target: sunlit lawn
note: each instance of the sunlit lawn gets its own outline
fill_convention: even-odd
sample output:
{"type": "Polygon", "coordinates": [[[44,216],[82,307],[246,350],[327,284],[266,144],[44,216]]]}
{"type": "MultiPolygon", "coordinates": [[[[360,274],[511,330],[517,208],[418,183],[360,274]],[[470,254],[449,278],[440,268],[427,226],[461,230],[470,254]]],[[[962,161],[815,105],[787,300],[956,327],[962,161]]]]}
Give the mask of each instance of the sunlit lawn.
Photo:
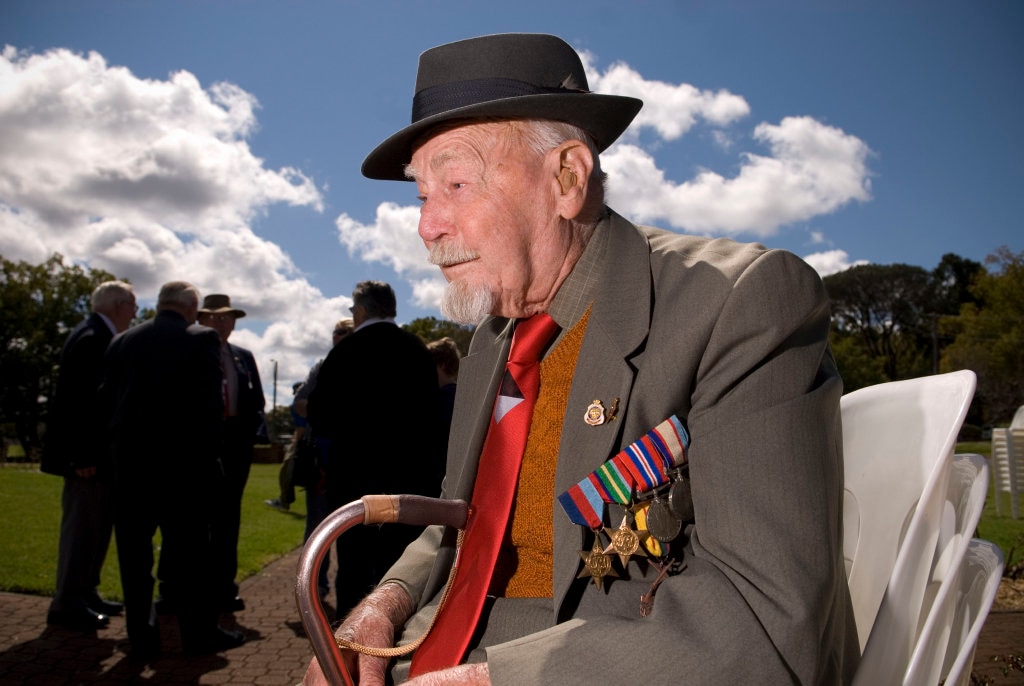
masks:
{"type": "MultiPolygon", "coordinates": [[[[36,465],[8,465],[0,469],[0,511],[3,521],[0,531],[0,590],[45,595],[53,595],[61,509],[60,502],[63,479],[39,472],[36,465]]],[[[289,513],[268,507],[263,500],[278,497],[278,464],[254,464],[244,496],[239,548],[239,579],[253,575],[269,563],[301,545],[305,519],[305,501],[301,490],[289,513]]],[[[111,599],[122,599],[114,542],[112,540],[101,579],[101,595],[111,599]]],[[[189,498],[189,493],[183,493],[182,498],[189,498]]],[[[154,542],[159,546],[159,533],[154,542]]]]}
{"type": "MultiPolygon", "coordinates": [[[[60,497],[63,480],[57,477],[40,473],[35,465],[9,465],[0,468],[0,511],[4,520],[0,532],[0,590],[46,595],[53,593],[60,518],[60,497]]],[[[239,579],[253,575],[269,563],[301,544],[304,525],[305,501],[301,490],[289,513],[276,510],[264,504],[264,500],[278,496],[278,464],[255,464],[244,496],[239,549],[239,579]]],[[[1002,517],[995,514],[993,485],[990,490],[977,535],[998,545],[1004,552],[1007,567],[1024,557],[1024,519],[1014,520],[1010,515],[1008,495],[1003,494],[1002,517]]],[[[122,599],[114,545],[113,541],[102,575],[101,592],[105,598],[122,599]]],[[[958,444],[958,452],[974,452],[988,457],[990,450],[989,442],[958,444]]]]}

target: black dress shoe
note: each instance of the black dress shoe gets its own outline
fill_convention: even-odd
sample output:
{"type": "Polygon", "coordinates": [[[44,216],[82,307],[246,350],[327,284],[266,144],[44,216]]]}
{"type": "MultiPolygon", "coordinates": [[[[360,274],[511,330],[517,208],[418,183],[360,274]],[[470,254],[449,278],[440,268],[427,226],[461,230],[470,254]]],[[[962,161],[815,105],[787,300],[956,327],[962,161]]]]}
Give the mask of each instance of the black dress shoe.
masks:
{"type": "Polygon", "coordinates": [[[221,602],[219,609],[223,612],[234,612],[243,611],[245,608],[245,602],[241,597],[235,596],[235,597],[227,599],[221,602]]]}
{"type": "Polygon", "coordinates": [[[243,632],[216,627],[210,633],[197,637],[183,637],[183,652],[194,655],[199,654],[220,652],[241,646],[246,641],[243,632]]]}
{"type": "Polygon", "coordinates": [[[110,617],[122,615],[124,609],[124,605],[118,602],[105,600],[101,598],[98,598],[89,603],[89,608],[95,612],[110,617]]]}
{"type": "Polygon", "coordinates": [[[133,635],[129,637],[130,650],[129,657],[132,661],[140,663],[150,663],[156,660],[159,656],[161,647],[160,640],[159,629],[155,627],[149,627],[148,630],[135,630],[133,635]]]}
{"type": "Polygon", "coordinates": [[[106,627],[109,623],[109,617],[104,614],[98,613],[88,608],[82,608],[77,610],[57,611],[49,611],[47,615],[47,624],[78,631],[95,631],[106,627]]]}

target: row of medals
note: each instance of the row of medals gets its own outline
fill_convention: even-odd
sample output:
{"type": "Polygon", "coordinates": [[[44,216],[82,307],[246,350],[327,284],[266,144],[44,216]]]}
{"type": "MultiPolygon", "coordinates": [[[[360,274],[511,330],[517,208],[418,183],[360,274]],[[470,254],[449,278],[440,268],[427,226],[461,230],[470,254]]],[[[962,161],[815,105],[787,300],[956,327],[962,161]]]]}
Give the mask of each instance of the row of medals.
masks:
{"type": "Polygon", "coordinates": [[[678,559],[669,556],[669,545],[679,537],[685,523],[693,521],[694,513],[688,477],[685,468],[670,471],[668,483],[654,490],[638,494],[627,508],[618,528],[605,527],[603,531],[611,542],[602,548],[600,531],[595,532],[593,549],[579,552],[585,566],[577,578],[591,577],[596,587],[601,590],[605,576],[615,577],[619,575],[612,564],[612,555],[617,555],[624,570],[633,555],[644,555],[659,572],[647,594],[641,597],[641,616],[646,617],[652,609],[653,597],[657,587],[667,575],[681,571],[683,567],[678,559]],[[661,545],[646,545],[648,538],[652,538],[661,545]],[[652,552],[651,548],[662,551],[660,555],[652,552]]]}

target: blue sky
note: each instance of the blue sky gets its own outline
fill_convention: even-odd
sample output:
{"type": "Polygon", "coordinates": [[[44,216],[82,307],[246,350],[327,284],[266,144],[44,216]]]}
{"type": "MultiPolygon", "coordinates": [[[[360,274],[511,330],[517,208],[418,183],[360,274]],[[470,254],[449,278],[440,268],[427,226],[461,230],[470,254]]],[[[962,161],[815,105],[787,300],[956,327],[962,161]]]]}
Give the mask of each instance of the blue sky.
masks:
{"type": "Polygon", "coordinates": [[[228,1],[5,0],[0,9],[0,146],[0,255],[37,262],[54,252],[133,280],[143,303],[151,303],[161,282],[182,277],[206,292],[227,292],[248,313],[231,340],[254,350],[270,394],[271,359],[279,361],[278,401],[328,347],[331,323],[348,312],[350,288],[361,279],[390,281],[399,295],[399,320],[438,314],[440,275],[426,264],[414,229],[418,209],[413,184],[362,179],[358,168],[367,151],[408,122],[418,53],[438,44],[487,33],[514,31],[557,33],[584,55],[594,90],[634,95],[646,100],[640,119],[604,157],[611,183],[610,204],[625,216],[677,231],[755,240],[801,254],[824,275],[860,262],[907,263],[932,269],[947,251],[980,261],[1001,245],[1022,250],[1018,198],[1024,190],[1024,88],[1024,3],[1014,0],[874,2],[554,2],[228,1]]]}

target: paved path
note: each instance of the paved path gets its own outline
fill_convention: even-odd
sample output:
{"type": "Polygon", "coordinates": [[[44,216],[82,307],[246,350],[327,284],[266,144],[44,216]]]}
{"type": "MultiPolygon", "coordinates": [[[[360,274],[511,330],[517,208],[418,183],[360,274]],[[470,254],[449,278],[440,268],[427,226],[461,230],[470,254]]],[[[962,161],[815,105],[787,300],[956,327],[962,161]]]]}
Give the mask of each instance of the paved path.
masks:
{"type": "MultiPolygon", "coordinates": [[[[194,657],[182,656],[176,624],[172,618],[161,618],[162,656],[151,665],[141,667],[128,658],[124,618],[113,618],[109,627],[91,635],[46,626],[45,620],[50,598],[0,592],[0,685],[59,686],[85,684],[236,684],[282,686],[299,684],[312,653],[301,626],[294,598],[294,582],[299,553],[298,549],[269,565],[258,575],[243,581],[240,593],[248,605],[244,611],[222,617],[222,624],[243,629],[249,640],[239,648],[214,655],[194,657]]],[[[992,658],[1024,653],[1024,611],[992,611],[982,632],[975,658],[975,674],[988,680],[976,682],[998,686],[1024,683],[1024,672],[1016,670],[1004,676],[1005,663],[992,658]]]]}
{"type": "Polygon", "coordinates": [[[299,684],[312,653],[300,623],[294,595],[294,585],[299,552],[297,548],[241,584],[240,594],[246,602],[246,610],[221,617],[221,625],[243,630],[248,641],[240,648],[205,656],[186,656],[181,653],[180,635],[173,617],[160,617],[162,649],[161,657],[149,665],[139,665],[128,658],[127,636],[123,617],[114,617],[107,628],[90,635],[47,626],[45,620],[50,598],[0,592],[0,684],[9,685],[55,686],[77,684],[236,684],[277,686],[299,684]]]}

